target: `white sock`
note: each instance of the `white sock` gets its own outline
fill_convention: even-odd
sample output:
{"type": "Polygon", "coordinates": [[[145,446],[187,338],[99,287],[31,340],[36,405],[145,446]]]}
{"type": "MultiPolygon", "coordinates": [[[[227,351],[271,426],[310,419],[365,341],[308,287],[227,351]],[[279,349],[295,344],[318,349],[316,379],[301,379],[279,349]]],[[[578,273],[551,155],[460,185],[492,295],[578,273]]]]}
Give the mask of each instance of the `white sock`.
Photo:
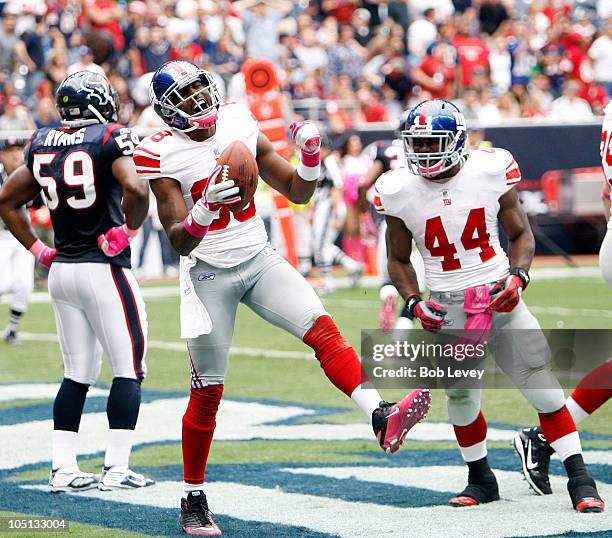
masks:
{"type": "Polygon", "coordinates": [[[399,293],[395,287],[396,286],[394,286],[390,284],[385,284],[387,285],[382,286],[379,292],[381,302],[382,301],[383,303],[389,296],[399,297],[399,293]]]}
{"type": "Polygon", "coordinates": [[[557,453],[562,462],[571,456],[577,454],[582,454],[581,444],[578,432],[574,431],[550,443],[550,445],[557,453]]]}
{"type": "Polygon", "coordinates": [[[52,469],[55,470],[61,468],[72,468],[77,469],[78,467],[76,456],[76,450],[78,439],[78,432],[59,430],[53,430],[52,439],[52,469]]]}
{"type": "Polygon", "coordinates": [[[465,462],[471,462],[479,460],[487,456],[486,439],[469,447],[459,447],[462,457],[465,462]]]}
{"type": "Polygon", "coordinates": [[[193,484],[185,482],[184,483],[184,490],[186,494],[187,494],[194,491],[203,491],[204,489],[204,482],[203,482],[199,484],[193,484]]]}
{"type": "Polygon", "coordinates": [[[380,402],[382,399],[377,390],[373,388],[371,384],[367,383],[367,384],[357,386],[351,394],[351,398],[358,407],[366,416],[371,423],[373,411],[379,407],[380,402]]]}
{"type": "MultiPolygon", "coordinates": [[[[396,330],[410,331],[413,327],[413,322],[411,319],[401,316],[400,315],[395,322],[393,329],[396,330]]],[[[402,336],[407,340],[408,334],[402,336]]]]}
{"type": "Polygon", "coordinates": [[[575,424],[577,424],[589,416],[589,414],[576,403],[571,396],[566,399],[565,404],[574,421],[575,424]]]}
{"type": "Polygon", "coordinates": [[[128,467],[130,454],[132,447],[134,435],[134,430],[120,429],[110,429],[109,432],[108,443],[105,456],[104,467],[128,467]]]}

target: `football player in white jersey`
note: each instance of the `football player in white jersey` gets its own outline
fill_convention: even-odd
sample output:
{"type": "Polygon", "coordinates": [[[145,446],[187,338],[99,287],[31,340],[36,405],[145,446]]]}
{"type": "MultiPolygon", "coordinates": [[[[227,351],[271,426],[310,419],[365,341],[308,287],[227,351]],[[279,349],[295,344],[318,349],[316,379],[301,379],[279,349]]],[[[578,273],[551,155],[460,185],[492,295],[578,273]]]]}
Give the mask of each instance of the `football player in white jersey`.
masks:
{"type": "MultiPolygon", "coordinates": [[[[418,104],[408,115],[401,133],[408,166],[385,174],[376,183],[381,209],[387,221],[388,268],[391,279],[406,302],[411,315],[420,320],[423,328],[434,332],[465,328],[479,330],[495,360],[538,412],[542,430],[564,464],[569,478],[568,489],[574,508],[582,512],[601,512],[605,507],[584,464],[580,442],[572,416],[565,405],[563,391],[550,370],[548,346],[537,321],[520,298],[528,284],[535,243],[529,224],[514,187],[521,179],[520,169],[509,151],[499,148],[466,152],[466,124],[462,114],[453,103],[442,100],[430,100],[418,104]],[[427,285],[431,292],[429,300],[422,300],[410,258],[413,238],[424,259],[427,285]],[[499,244],[499,223],[508,238],[508,255],[499,244]]],[[[469,506],[499,500],[497,481],[488,463],[486,444],[487,424],[480,408],[481,388],[447,388],[448,411],[463,458],[469,468],[468,486],[448,503],[454,506],[469,506]]]]}
{"type": "MultiPolygon", "coordinates": [[[[17,332],[22,315],[28,310],[30,298],[34,285],[34,273],[35,257],[11,234],[0,219],[0,296],[7,292],[13,294],[12,301],[10,307],[9,320],[4,333],[4,339],[6,343],[14,345],[22,344],[17,332]]],[[[0,189],[12,172],[23,163],[23,153],[25,142],[15,138],[8,138],[0,141],[0,189]]]]}
{"type": "Polygon", "coordinates": [[[150,99],[155,110],[171,129],[149,136],[136,149],[134,159],[140,177],[149,181],[157,200],[159,216],[173,246],[181,255],[181,336],[187,339],[191,372],[191,389],[188,407],[184,416],[182,442],[186,499],[182,499],[180,523],[187,534],[219,535],[221,531],[212,519],[204,492],[205,469],[222,392],[238,303],[243,303],[269,322],[290,332],[312,348],[326,376],[366,414],[383,449],[392,453],[398,449],[407,431],[427,414],[430,398],[428,389],[417,389],[394,405],[382,401],[377,391],[363,386],[360,360],[354,349],[346,342],[314,291],[298,271],[270,247],[264,226],[252,200],[242,211],[231,213],[227,207],[240,199],[232,177],[216,183],[219,170],[216,159],[230,143],[239,140],[246,144],[256,158],[260,174],[264,181],[295,203],[306,203],[313,194],[320,171],[320,135],[312,122],[291,124],[292,137],[302,154],[296,170],[277,154],[268,138],[259,132],[257,121],[245,106],[232,102],[221,103],[218,91],[209,73],[188,62],[167,62],[155,72],[151,84],[150,99]]]}
{"type": "MultiPolygon", "coordinates": [[[[552,494],[549,478],[549,466],[550,458],[554,451],[548,442],[540,427],[535,426],[518,431],[514,438],[514,447],[521,460],[521,469],[531,489],[540,495],[552,494]]],[[[588,372],[580,381],[566,401],[566,405],[576,424],[588,417],[612,398],[612,357],[607,361],[588,372]]],[[[605,216],[608,221],[607,232],[600,249],[600,266],[604,279],[612,288],[612,221],[610,217],[610,187],[612,183],[612,101],[605,108],[600,149],[604,178],[604,185],[601,193],[605,216]]]]}

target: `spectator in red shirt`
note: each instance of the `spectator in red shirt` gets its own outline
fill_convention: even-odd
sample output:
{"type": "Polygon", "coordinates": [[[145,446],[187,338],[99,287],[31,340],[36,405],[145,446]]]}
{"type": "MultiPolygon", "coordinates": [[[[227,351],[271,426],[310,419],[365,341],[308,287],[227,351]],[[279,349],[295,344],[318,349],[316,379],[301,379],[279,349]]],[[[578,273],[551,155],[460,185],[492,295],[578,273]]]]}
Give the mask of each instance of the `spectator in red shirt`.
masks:
{"type": "Polygon", "coordinates": [[[322,10],[326,16],[331,16],[335,17],[339,24],[351,24],[354,10],[360,5],[359,0],[323,0],[322,5],[322,10]]]}
{"type": "Polygon", "coordinates": [[[412,72],[413,81],[431,94],[433,98],[449,99],[454,97],[454,86],[455,78],[453,61],[454,55],[454,50],[452,46],[447,43],[440,42],[430,46],[430,52],[412,72]]]}
{"type": "Polygon", "coordinates": [[[488,65],[489,49],[479,36],[470,36],[466,27],[462,25],[457,35],[452,41],[452,45],[456,48],[459,64],[461,71],[461,76],[458,81],[462,87],[470,87],[472,83],[472,73],[475,68],[479,67],[487,69],[488,65]]]}
{"type": "Polygon", "coordinates": [[[172,49],[171,48],[170,56],[171,60],[185,60],[199,65],[201,63],[203,51],[201,46],[195,42],[190,42],[187,35],[183,34],[183,35],[178,36],[172,49]]]}
{"type": "Polygon", "coordinates": [[[83,12],[93,32],[105,34],[112,40],[116,54],[124,50],[124,37],[120,22],[123,16],[123,10],[115,0],[86,0],[83,4],[83,12]]]}
{"type": "Polygon", "coordinates": [[[372,91],[366,88],[362,88],[356,92],[360,108],[360,120],[368,123],[373,122],[377,122],[388,121],[388,116],[386,108],[372,91]]]}

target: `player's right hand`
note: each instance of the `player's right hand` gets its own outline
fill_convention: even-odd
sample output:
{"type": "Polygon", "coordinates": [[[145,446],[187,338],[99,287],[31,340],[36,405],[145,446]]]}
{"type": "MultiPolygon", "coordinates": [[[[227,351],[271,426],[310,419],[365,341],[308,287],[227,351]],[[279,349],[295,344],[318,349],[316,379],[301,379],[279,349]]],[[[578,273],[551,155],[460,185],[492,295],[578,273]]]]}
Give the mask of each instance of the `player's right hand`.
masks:
{"type": "Polygon", "coordinates": [[[435,333],[441,329],[444,323],[447,310],[440,305],[432,301],[423,301],[417,294],[409,297],[407,301],[408,309],[412,316],[419,319],[424,329],[435,333]]]}
{"type": "Polygon", "coordinates": [[[39,262],[47,268],[51,268],[50,267],[57,253],[57,249],[50,247],[46,245],[38,238],[32,245],[29,250],[36,258],[39,262]]]}
{"type": "Polygon", "coordinates": [[[217,183],[216,180],[218,176],[222,171],[222,167],[217,164],[210,178],[203,197],[205,203],[210,211],[218,211],[222,205],[230,205],[241,201],[239,194],[239,187],[235,186],[234,180],[223,178],[221,182],[217,183]]]}
{"type": "Polygon", "coordinates": [[[107,256],[112,257],[119,255],[129,245],[131,241],[137,234],[139,230],[132,230],[125,225],[113,227],[104,234],[100,235],[97,240],[99,249],[107,256]]]}

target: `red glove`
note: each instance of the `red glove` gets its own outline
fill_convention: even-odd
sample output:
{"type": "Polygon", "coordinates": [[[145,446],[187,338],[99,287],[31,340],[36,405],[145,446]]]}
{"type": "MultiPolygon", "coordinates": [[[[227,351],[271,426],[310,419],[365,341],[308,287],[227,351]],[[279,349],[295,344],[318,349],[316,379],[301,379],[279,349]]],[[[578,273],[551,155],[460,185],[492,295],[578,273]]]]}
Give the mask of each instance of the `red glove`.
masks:
{"type": "Polygon", "coordinates": [[[411,295],[407,301],[408,309],[411,315],[419,319],[424,329],[433,332],[439,331],[443,326],[447,312],[445,308],[435,302],[429,301],[424,301],[417,295],[411,295]]]}
{"type": "Polygon", "coordinates": [[[29,250],[36,258],[41,264],[49,269],[57,253],[57,249],[49,247],[43,243],[39,238],[31,246],[29,250]]]}
{"type": "Polygon", "coordinates": [[[491,310],[505,313],[510,312],[516,307],[520,300],[522,292],[525,286],[523,280],[518,276],[512,274],[496,282],[489,292],[493,300],[489,306],[491,310]]]}
{"type": "Polygon", "coordinates": [[[138,230],[132,230],[125,224],[121,226],[114,227],[98,237],[98,246],[106,256],[113,257],[121,253],[124,249],[128,247],[132,239],[138,234],[138,230]]]}

